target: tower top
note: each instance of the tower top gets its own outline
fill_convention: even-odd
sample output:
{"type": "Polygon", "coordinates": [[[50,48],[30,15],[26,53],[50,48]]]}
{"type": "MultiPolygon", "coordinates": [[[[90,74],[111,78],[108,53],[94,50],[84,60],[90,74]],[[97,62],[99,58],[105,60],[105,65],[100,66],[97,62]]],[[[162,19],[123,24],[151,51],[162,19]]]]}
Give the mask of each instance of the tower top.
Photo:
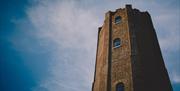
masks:
{"type": "Polygon", "coordinates": [[[126,4],[126,8],[132,9],[132,5],[130,4],[126,4]]]}
{"type": "Polygon", "coordinates": [[[133,11],[137,13],[137,12],[141,13],[139,12],[143,13],[148,11],[140,11],[140,10],[136,8],[132,8],[132,5],[131,4],[127,4],[126,3],[125,8],[119,8],[114,11],[108,10],[110,11],[106,12],[106,14],[110,13],[113,14],[119,11],[126,10],[132,12],[133,12],[133,11]]]}

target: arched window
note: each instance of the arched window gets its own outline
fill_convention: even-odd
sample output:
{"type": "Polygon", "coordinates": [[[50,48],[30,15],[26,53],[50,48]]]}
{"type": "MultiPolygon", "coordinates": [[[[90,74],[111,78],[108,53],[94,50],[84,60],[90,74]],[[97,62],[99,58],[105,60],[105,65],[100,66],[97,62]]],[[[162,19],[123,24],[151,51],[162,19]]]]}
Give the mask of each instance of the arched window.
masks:
{"type": "Polygon", "coordinates": [[[122,18],[120,17],[122,16],[119,16],[115,17],[115,24],[116,24],[120,23],[122,18]]]}
{"type": "Polygon", "coordinates": [[[121,43],[121,42],[120,38],[115,38],[117,39],[114,39],[113,43],[113,47],[118,48],[116,47],[120,47],[121,43]]]}
{"type": "Polygon", "coordinates": [[[116,86],[116,91],[124,91],[124,84],[122,83],[118,83],[116,86]]]}

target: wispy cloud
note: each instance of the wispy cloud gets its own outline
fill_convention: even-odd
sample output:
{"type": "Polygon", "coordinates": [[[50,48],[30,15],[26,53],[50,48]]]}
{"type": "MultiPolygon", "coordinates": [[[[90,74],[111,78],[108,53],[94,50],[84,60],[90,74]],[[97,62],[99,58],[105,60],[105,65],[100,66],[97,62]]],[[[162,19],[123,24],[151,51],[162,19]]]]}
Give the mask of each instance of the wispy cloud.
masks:
{"type": "Polygon", "coordinates": [[[79,7],[77,3],[73,1],[58,1],[52,2],[48,1],[46,2],[40,3],[28,9],[27,13],[29,18],[34,26],[39,31],[36,37],[38,37],[42,40],[47,42],[47,43],[51,42],[51,46],[48,46],[48,48],[54,48],[51,52],[52,54],[48,70],[49,70],[49,76],[40,82],[40,85],[33,89],[36,91],[37,90],[41,91],[41,89],[46,89],[49,91],[71,91],[69,90],[78,91],[87,91],[87,89],[91,89],[92,82],[93,80],[93,76],[96,47],[97,33],[97,28],[100,23],[99,22],[97,18],[93,13],[90,8],[88,9],[84,9],[81,7],[79,7]]]}
{"type": "Polygon", "coordinates": [[[180,19],[179,14],[180,16],[180,11],[177,9],[173,9],[171,8],[164,10],[164,8],[158,8],[160,9],[156,12],[154,19],[155,22],[154,22],[157,29],[156,28],[158,35],[158,36],[160,40],[160,42],[159,40],[162,49],[167,51],[167,50],[169,51],[180,50],[180,40],[179,42],[180,36],[180,30],[179,32],[180,26],[178,26],[180,23],[180,19]],[[158,12],[160,13],[157,13],[158,12]]]}
{"type": "MultiPolygon", "coordinates": [[[[180,75],[179,77],[180,74],[176,72],[172,72],[172,79],[174,82],[175,83],[179,83],[180,85],[180,75]]],[[[179,69],[178,71],[180,71],[179,69]]]]}

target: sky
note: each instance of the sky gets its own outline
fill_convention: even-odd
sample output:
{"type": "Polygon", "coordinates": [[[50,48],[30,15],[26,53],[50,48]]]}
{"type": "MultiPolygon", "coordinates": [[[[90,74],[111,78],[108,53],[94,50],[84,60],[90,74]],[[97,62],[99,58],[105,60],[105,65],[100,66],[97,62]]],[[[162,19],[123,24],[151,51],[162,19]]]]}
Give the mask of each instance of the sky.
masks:
{"type": "Polygon", "coordinates": [[[0,5],[0,79],[0,91],[91,91],[92,84],[94,76],[95,61],[98,27],[102,26],[105,14],[108,10],[114,11],[118,8],[124,8],[126,4],[132,4],[132,8],[136,8],[142,11],[148,11],[150,14],[157,34],[164,60],[174,91],[180,91],[180,20],[180,0],[107,0],[1,0],[0,5]]]}

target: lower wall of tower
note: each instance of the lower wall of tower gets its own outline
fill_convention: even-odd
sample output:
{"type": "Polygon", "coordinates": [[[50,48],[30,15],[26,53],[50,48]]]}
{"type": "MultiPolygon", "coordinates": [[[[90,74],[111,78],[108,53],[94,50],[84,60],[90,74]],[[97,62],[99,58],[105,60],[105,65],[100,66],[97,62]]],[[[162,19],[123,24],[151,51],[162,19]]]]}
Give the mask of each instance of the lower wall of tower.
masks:
{"type": "MultiPolygon", "coordinates": [[[[109,32],[108,23],[104,23],[106,24],[102,26],[102,28],[99,33],[98,40],[98,47],[96,62],[96,70],[94,82],[93,89],[93,91],[107,91],[107,82],[108,76],[107,78],[108,74],[108,55],[109,41],[108,43],[109,39],[109,32]]],[[[107,19],[106,22],[108,22],[107,20],[109,19],[107,19]]]]}
{"type": "Polygon", "coordinates": [[[131,60],[129,56],[128,58],[124,58],[120,59],[117,61],[112,62],[112,91],[116,91],[116,87],[118,83],[122,83],[124,85],[124,89],[126,89],[123,91],[133,91],[132,86],[133,86],[132,83],[133,83],[131,77],[132,77],[131,68],[131,60]]]}

